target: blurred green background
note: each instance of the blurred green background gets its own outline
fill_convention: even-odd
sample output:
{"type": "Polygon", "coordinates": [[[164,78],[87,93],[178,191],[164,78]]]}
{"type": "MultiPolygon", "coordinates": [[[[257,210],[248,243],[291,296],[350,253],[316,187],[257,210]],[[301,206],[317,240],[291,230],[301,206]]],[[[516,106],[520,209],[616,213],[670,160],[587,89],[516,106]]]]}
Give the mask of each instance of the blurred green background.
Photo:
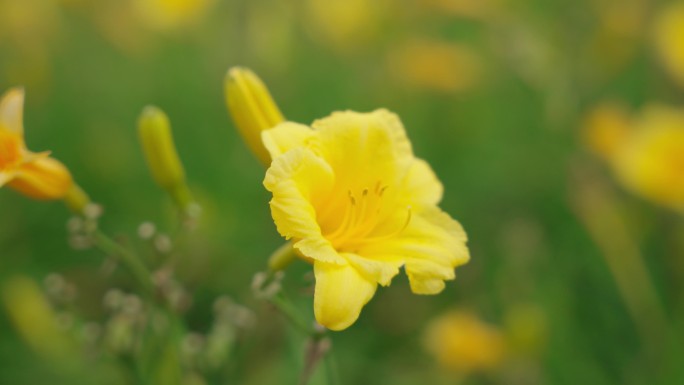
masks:
{"type": "MultiPolygon", "coordinates": [[[[69,167],[79,184],[105,209],[99,226],[124,242],[139,245],[136,233],[140,223],[150,221],[167,234],[174,230],[173,206],[151,179],[137,141],[136,120],[145,105],[155,104],[168,113],[190,184],[204,212],[176,273],[195,299],[185,317],[189,328],[203,334],[210,327],[212,300],[225,294],[255,311],[256,322],[242,337],[227,380],[203,379],[210,383],[277,384],[297,382],[304,340],[284,320],[251,295],[250,280],[282,242],[269,215],[268,194],[261,185],[264,169],[242,143],[225,109],[222,80],[229,66],[244,65],[261,75],[287,118],[305,124],[336,110],[368,111],[384,106],[401,116],[418,156],[429,161],[446,188],[442,208],[461,222],[468,233],[472,259],[438,297],[412,296],[405,277],[397,277],[390,288],[381,288],[351,329],[331,335],[342,384],[684,384],[681,328],[684,324],[684,222],[682,216],[627,192],[584,143],[582,130],[587,112],[603,99],[616,99],[635,109],[651,101],[679,104],[683,92],[660,62],[652,44],[654,19],[670,3],[654,1],[414,0],[233,0],[196,1],[128,0],[0,0],[0,90],[21,84],[26,88],[25,129],[30,150],[48,150],[69,167]],[[505,339],[504,358],[491,365],[455,368],[442,364],[425,343],[425,329],[436,316],[455,309],[473,314],[505,339]]],[[[101,298],[110,287],[131,288],[124,273],[107,274],[103,256],[95,250],[73,250],[66,225],[70,213],[59,203],[34,202],[6,188],[0,190],[0,281],[21,274],[39,281],[56,272],[78,287],[77,299],[61,310],[85,322],[106,322],[101,298]]],[[[27,345],[5,311],[0,311],[0,384],[90,383],[129,377],[117,360],[83,352],[76,361],[115,363],[66,371],[27,345]]],[[[311,284],[310,267],[300,261],[288,272],[287,284],[301,310],[311,318],[311,296],[300,287],[311,284]]]]}

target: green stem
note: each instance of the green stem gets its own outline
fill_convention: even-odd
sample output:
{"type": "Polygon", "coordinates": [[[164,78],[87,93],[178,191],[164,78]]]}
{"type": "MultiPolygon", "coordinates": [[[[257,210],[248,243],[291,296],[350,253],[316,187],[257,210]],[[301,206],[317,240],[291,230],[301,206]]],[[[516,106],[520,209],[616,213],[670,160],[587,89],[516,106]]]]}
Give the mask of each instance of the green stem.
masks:
{"type": "Polygon", "coordinates": [[[294,307],[286,298],[281,295],[276,295],[269,299],[270,303],[277,308],[279,312],[285,316],[295,327],[305,334],[313,336],[320,333],[313,329],[306,321],[301,318],[294,307]]]}
{"type": "Polygon", "coordinates": [[[150,296],[154,293],[154,289],[151,278],[151,275],[148,269],[136,255],[121,245],[99,230],[95,230],[91,235],[97,248],[104,253],[115,257],[125,266],[138,282],[146,294],[150,296]]]}
{"type": "Polygon", "coordinates": [[[332,349],[325,353],[324,362],[325,373],[327,385],[338,385],[338,381],[339,379],[336,362],[332,349]]]}

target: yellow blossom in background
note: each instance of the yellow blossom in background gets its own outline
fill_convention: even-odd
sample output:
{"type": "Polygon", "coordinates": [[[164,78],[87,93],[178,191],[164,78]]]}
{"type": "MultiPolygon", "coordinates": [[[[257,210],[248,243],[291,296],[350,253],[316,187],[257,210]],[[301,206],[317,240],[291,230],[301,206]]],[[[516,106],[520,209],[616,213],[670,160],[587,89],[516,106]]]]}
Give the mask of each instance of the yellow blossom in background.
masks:
{"type": "Polygon", "coordinates": [[[467,311],[454,310],[439,316],[430,323],[425,331],[423,340],[425,348],[444,369],[465,373],[495,369],[501,364],[505,356],[506,346],[502,332],[497,328],[484,322],[476,315],[467,311]]]}
{"type": "Polygon", "coordinates": [[[479,83],[481,76],[481,69],[483,64],[479,56],[470,48],[464,45],[460,44],[428,40],[410,40],[396,47],[388,53],[387,66],[389,71],[398,82],[402,82],[408,86],[446,92],[456,92],[469,90],[479,83]]]}
{"type": "Polygon", "coordinates": [[[629,111],[623,106],[614,102],[605,102],[596,106],[586,117],[582,133],[585,142],[592,151],[606,160],[610,161],[620,147],[624,142],[630,131],[630,120],[629,111]]]}
{"type": "Polygon", "coordinates": [[[62,28],[62,21],[59,7],[55,1],[45,0],[0,0],[0,45],[2,45],[3,57],[13,59],[0,61],[0,75],[10,82],[24,84],[34,87],[43,87],[49,82],[52,72],[52,64],[50,60],[50,53],[58,43],[62,28]]]}
{"type": "Polygon", "coordinates": [[[677,81],[684,86],[684,2],[675,2],[666,6],[660,11],[655,20],[653,28],[653,34],[655,49],[664,66],[677,81]]]}
{"type": "Polygon", "coordinates": [[[290,65],[294,58],[297,24],[295,20],[296,3],[272,0],[270,1],[250,2],[246,17],[245,25],[246,29],[244,39],[250,58],[253,54],[255,62],[259,62],[261,66],[266,66],[271,70],[281,73],[292,71],[290,65]]]}
{"type": "Polygon", "coordinates": [[[313,263],[316,280],[314,310],[317,321],[331,330],[343,330],[356,321],[363,306],[373,297],[378,284],[387,286],[403,266],[408,276],[412,291],[417,294],[437,294],[445,288],[445,280],[455,279],[454,268],[467,262],[469,258],[465,233],[460,224],[437,207],[442,195],[442,186],[427,163],[413,156],[411,144],[398,117],[387,110],[379,110],[369,113],[337,112],[308,126],[286,122],[262,133],[263,141],[273,160],[263,184],[274,195],[270,204],[273,218],[281,235],[292,240],[294,248],[307,260],[313,263]]]}
{"type": "Polygon", "coordinates": [[[643,36],[648,13],[647,4],[644,0],[602,0],[589,3],[595,14],[597,21],[595,31],[590,35],[587,55],[591,58],[591,70],[600,70],[599,76],[614,76],[620,73],[624,68],[638,53],[643,36]]]}
{"type": "Polygon", "coordinates": [[[344,53],[357,50],[375,39],[381,31],[381,24],[387,15],[391,11],[386,0],[369,1],[365,0],[305,0],[309,30],[313,38],[319,40],[323,45],[344,53]]]}
{"type": "Polygon", "coordinates": [[[49,152],[36,153],[30,152],[24,143],[23,124],[23,115],[24,93],[23,89],[11,89],[0,99],[0,187],[7,185],[27,196],[36,199],[61,199],[68,193],[73,184],[70,173],[62,163],[48,156],[49,152]]]}
{"type": "Polygon", "coordinates": [[[623,184],[638,195],[662,205],[684,213],[684,110],[658,105],[654,105],[644,109],[634,121],[630,135],[616,153],[613,162],[617,175],[623,184]]]}
{"type": "Polygon", "coordinates": [[[72,354],[76,353],[73,345],[63,332],[58,326],[57,317],[40,287],[34,280],[24,276],[12,276],[4,281],[0,293],[0,299],[13,325],[21,337],[38,353],[47,358],[62,360],[70,358],[72,354]]]}
{"type": "Polygon", "coordinates": [[[155,30],[166,31],[194,24],[204,16],[213,4],[213,0],[137,0],[131,3],[139,18],[143,24],[155,30]]]}
{"type": "Polygon", "coordinates": [[[419,0],[418,3],[423,6],[432,8],[456,16],[468,18],[477,18],[475,19],[485,18],[495,13],[501,5],[501,0],[419,0]]]}

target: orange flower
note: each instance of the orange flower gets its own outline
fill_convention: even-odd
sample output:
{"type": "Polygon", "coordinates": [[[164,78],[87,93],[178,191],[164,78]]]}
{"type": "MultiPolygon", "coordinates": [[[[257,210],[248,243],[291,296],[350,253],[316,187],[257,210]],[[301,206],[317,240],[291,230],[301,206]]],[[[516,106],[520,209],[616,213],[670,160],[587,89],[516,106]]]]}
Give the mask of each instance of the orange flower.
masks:
{"type": "Polygon", "coordinates": [[[49,157],[49,152],[33,153],[26,148],[23,131],[23,113],[24,93],[22,89],[16,88],[8,91],[0,100],[0,187],[6,185],[31,198],[44,200],[51,199],[61,199],[68,193],[73,184],[72,178],[66,167],[61,163],[53,158],[49,157]]]}

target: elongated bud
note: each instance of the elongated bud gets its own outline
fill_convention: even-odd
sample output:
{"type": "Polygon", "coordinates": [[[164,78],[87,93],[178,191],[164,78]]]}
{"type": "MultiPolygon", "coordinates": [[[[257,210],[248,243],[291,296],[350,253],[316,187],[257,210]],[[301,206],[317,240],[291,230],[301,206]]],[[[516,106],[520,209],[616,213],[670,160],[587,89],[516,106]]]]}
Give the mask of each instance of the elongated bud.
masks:
{"type": "Polygon", "coordinates": [[[277,125],[285,120],[265,85],[257,75],[249,69],[238,67],[234,67],[228,70],[225,80],[225,92],[227,107],[232,118],[240,133],[250,149],[264,165],[270,165],[271,159],[261,140],[261,132],[277,125]]]}
{"type": "Polygon", "coordinates": [[[58,359],[70,355],[72,347],[62,331],[58,327],[57,317],[42,292],[39,285],[30,278],[23,276],[15,276],[6,280],[2,287],[0,297],[9,317],[18,333],[30,347],[47,358],[58,359]]]}
{"type": "Polygon", "coordinates": [[[284,270],[291,262],[295,260],[297,256],[292,244],[292,242],[287,242],[276,250],[270,257],[268,261],[268,266],[270,270],[274,272],[284,270]]]}
{"type": "Polygon", "coordinates": [[[48,157],[39,157],[21,166],[12,180],[8,182],[8,186],[31,198],[41,200],[47,200],[60,199],[64,198],[73,184],[72,176],[66,167],[56,159],[48,157]]]}
{"type": "Polygon", "coordinates": [[[186,184],[184,170],[175,146],[168,118],[164,112],[155,106],[148,106],[143,111],[139,119],[138,126],[139,139],[145,155],[148,167],[156,183],[170,194],[178,206],[182,209],[186,209],[192,201],[189,190],[186,184]]]}

